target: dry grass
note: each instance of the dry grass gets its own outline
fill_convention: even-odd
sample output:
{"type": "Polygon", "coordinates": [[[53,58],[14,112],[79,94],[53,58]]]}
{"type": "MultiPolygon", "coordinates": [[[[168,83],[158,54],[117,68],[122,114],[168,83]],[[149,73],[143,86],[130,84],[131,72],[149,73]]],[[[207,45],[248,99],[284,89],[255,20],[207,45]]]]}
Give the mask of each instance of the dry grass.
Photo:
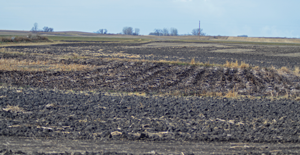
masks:
{"type": "Polygon", "coordinates": [[[249,68],[250,66],[251,65],[244,63],[246,62],[241,61],[241,65],[238,67],[242,68],[246,69],[244,68],[249,68]]]}
{"type": "Polygon", "coordinates": [[[59,63],[55,64],[52,64],[48,61],[29,61],[23,60],[19,61],[15,59],[0,59],[0,70],[15,71],[54,71],[73,71],[88,70],[92,70],[96,68],[95,66],[89,65],[71,64],[67,64],[69,65],[59,63]]]}
{"type": "Polygon", "coordinates": [[[235,90],[232,90],[228,91],[229,92],[225,95],[224,96],[224,97],[231,98],[237,98],[238,96],[238,92],[233,91],[235,90]]]}
{"type": "Polygon", "coordinates": [[[294,72],[295,75],[300,76],[300,71],[299,67],[295,67],[294,72]]]}
{"type": "Polygon", "coordinates": [[[290,71],[287,67],[283,66],[285,67],[281,67],[280,70],[281,71],[285,71],[283,72],[289,73],[290,71]]]}
{"type": "Polygon", "coordinates": [[[236,68],[240,65],[238,65],[238,61],[236,59],[236,62],[232,62],[226,61],[226,63],[222,66],[226,67],[231,68],[236,68]]]}
{"type": "Polygon", "coordinates": [[[89,121],[86,119],[82,119],[84,120],[78,120],[79,123],[85,123],[89,121]]]}
{"type": "Polygon", "coordinates": [[[195,65],[196,63],[195,64],[195,60],[196,59],[192,58],[190,63],[191,65],[195,65]]]}
{"type": "Polygon", "coordinates": [[[140,55],[136,54],[131,54],[123,53],[123,51],[121,51],[118,53],[111,53],[113,52],[109,53],[105,53],[101,51],[104,51],[101,49],[99,50],[97,50],[99,51],[95,53],[93,52],[89,53],[91,54],[95,57],[112,57],[121,58],[125,58],[134,59],[132,58],[139,59],[140,57],[140,55]]]}
{"type": "Polygon", "coordinates": [[[196,93],[196,96],[202,96],[206,97],[206,96],[210,97],[214,96],[212,97],[224,97],[223,93],[221,92],[203,92],[205,93],[201,93],[197,95],[196,93]]]}
{"type": "Polygon", "coordinates": [[[261,68],[258,66],[256,66],[251,69],[255,70],[259,70],[261,68]]]}
{"type": "Polygon", "coordinates": [[[19,106],[11,106],[9,105],[5,108],[3,108],[3,111],[8,111],[16,113],[20,112],[18,113],[23,112],[21,113],[26,112],[22,109],[24,108],[20,108],[19,106]]]}
{"type": "Polygon", "coordinates": [[[294,74],[292,75],[300,76],[300,71],[299,67],[295,67],[294,70],[294,71],[290,69],[289,68],[284,66],[279,69],[278,69],[273,66],[271,68],[272,70],[276,70],[279,74],[283,75],[286,74],[294,74]]]}
{"type": "Polygon", "coordinates": [[[77,71],[88,70],[92,70],[96,69],[96,66],[92,65],[88,65],[72,64],[67,65],[63,64],[55,64],[55,66],[53,67],[48,68],[50,69],[64,71],[77,71]]]}
{"type": "Polygon", "coordinates": [[[22,52],[10,51],[10,50],[5,48],[1,48],[0,51],[0,53],[5,53],[13,55],[24,55],[26,54],[22,52]]]}
{"type": "Polygon", "coordinates": [[[250,65],[245,63],[246,62],[241,61],[240,66],[239,64],[237,60],[234,62],[232,62],[226,61],[226,63],[222,65],[225,67],[232,68],[241,68],[245,69],[250,67],[250,65]]]}
{"type": "MultiPolygon", "coordinates": [[[[156,60],[152,60],[140,59],[140,55],[131,54],[127,54],[120,51],[120,53],[102,53],[100,49],[97,53],[92,53],[91,52],[92,56],[82,56],[76,53],[69,54],[59,58],[57,59],[85,59],[94,58],[99,56],[103,57],[104,56],[109,56],[113,58],[105,58],[103,59],[112,60],[124,61],[137,62],[144,62],[163,63],[183,65],[195,65],[208,67],[211,66],[222,66],[226,67],[245,68],[249,68],[250,65],[243,62],[242,61],[240,65],[239,66],[238,61],[234,62],[228,62],[227,60],[226,64],[222,65],[216,64],[210,64],[210,62],[203,63],[201,62],[197,62],[196,63],[195,58],[192,58],[190,62],[185,62],[177,60],[178,61],[156,60]]],[[[11,70],[34,71],[55,70],[70,71],[87,70],[96,68],[94,67],[96,66],[82,65],[77,64],[67,65],[57,63],[55,64],[51,64],[50,62],[40,61],[35,62],[22,60],[24,61],[19,61],[12,59],[1,59],[0,65],[0,69],[3,70],[11,70]]],[[[21,55],[25,55],[27,53],[25,53],[10,51],[6,49],[2,48],[0,52],[5,53],[21,55]]]]}

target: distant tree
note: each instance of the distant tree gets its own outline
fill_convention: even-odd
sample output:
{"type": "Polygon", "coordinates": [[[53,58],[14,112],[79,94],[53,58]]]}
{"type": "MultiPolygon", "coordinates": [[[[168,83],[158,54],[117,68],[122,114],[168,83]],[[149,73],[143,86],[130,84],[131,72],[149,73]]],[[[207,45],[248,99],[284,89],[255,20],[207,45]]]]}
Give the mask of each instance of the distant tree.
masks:
{"type": "Polygon", "coordinates": [[[43,30],[44,32],[48,32],[49,27],[48,29],[48,27],[44,27],[43,30]]]}
{"type": "Polygon", "coordinates": [[[140,29],[139,28],[135,28],[135,33],[134,31],[133,35],[139,35],[140,29]]]}
{"type": "MultiPolygon", "coordinates": [[[[197,28],[195,29],[192,30],[192,35],[199,36],[199,28],[197,28]]],[[[206,35],[203,31],[203,29],[200,29],[200,36],[205,36],[206,35]]]]}
{"type": "Polygon", "coordinates": [[[103,34],[103,29],[99,29],[99,30],[94,33],[103,34]]]}
{"type": "Polygon", "coordinates": [[[38,30],[38,23],[34,23],[34,25],[31,30],[33,32],[53,32],[53,28],[47,27],[48,26],[43,27],[43,30],[38,30]]]}
{"type": "Polygon", "coordinates": [[[164,36],[168,36],[169,34],[169,30],[166,28],[165,27],[162,31],[162,33],[164,36]]]}
{"type": "Polygon", "coordinates": [[[53,32],[53,28],[50,28],[46,26],[43,28],[44,33],[45,32],[53,32]]]}
{"type": "Polygon", "coordinates": [[[100,29],[97,31],[93,33],[103,34],[107,34],[107,29],[100,29]]]}
{"type": "Polygon", "coordinates": [[[160,29],[155,29],[154,31],[154,35],[161,36],[164,34],[161,32],[164,32],[160,29]]]}
{"type": "Polygon", "coordinates": [[[34,23],[34,25],[31,30],[33,32],[39,31],[38,30],[38,23],[34,23]]]}
{"type": "Polygon", "coordinates": [[[133,28],[131,27],[124,27],[123,30],[123,34],[128,35],[132,35],[133,33],[133,28]]]}
{"type": "Polygon", "coordinates": [[[178,34],[178,30],[175,28],[171,28],[170,31],[170,35],[173,36],[177,36],[178,34]]]}
{"type": "Polygon", "coordinates": [[[156,35],[156,33],[152,32],[150,32],[149,35],[156,35]]]}
{"type": "Polygon", "coordinates": [[[170,31],[172,33],[169,33],[169,30],[166,28],[162,29],[155,29],[154,32],[149,33],[149,35],[165,36],[173,35],[172,34],[173,31],[174,35],[179,35],[177,33],[177,29],[171,28],[170,31]]]}

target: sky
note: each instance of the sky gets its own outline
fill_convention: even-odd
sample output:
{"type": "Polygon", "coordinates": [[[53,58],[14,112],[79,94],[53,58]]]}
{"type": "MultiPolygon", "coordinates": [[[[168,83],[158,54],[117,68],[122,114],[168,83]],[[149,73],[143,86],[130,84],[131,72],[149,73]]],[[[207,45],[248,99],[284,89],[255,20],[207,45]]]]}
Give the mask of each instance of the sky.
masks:
{"type": "Polygon", "coordinates": [[[201,29],[208,35],[234,36],[241,35],[247,35],[250,37],[277,37],[300,38],[300,8],[300,0],[49,0],[0,0],[0,30],[29,30],[33,27],[34,23],[38,23],[38,28],[41,29],[45,26],[51,27],[56,31],[74,31],[95,32],[100,29],[107,29],[109,33],[121,33],[124,27],[140,28],[140,35],[147,35],[155,29],[172,28],[176,28],[179,34],[191,34],[192,30],[199,27],[199,20],[201,29]]]}

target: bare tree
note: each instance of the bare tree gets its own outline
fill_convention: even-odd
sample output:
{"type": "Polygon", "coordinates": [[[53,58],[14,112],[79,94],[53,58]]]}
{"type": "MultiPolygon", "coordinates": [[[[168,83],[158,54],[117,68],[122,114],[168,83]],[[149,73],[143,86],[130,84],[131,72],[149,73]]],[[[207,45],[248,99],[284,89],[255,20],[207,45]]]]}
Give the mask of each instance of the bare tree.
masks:
{"type": "Polygon", "coordinates": [[[97,31],[93,33],[103,34],[107,34],[107,29],[100,29],[97,31]]]}
{"type": "Polygon", "coordinates": [[[99,30],[94,33],[103,34],[103,29],[99,29],[99,30]]]}
{"type": "MultiPolygon", "coordinates": [[[[195,29],[192,30],[192,35],[199,36],[199,28],[197,28],[195,29]]],[[[200,29],[200,36],[205,36],[206,35],[203,31],[203,29],[200,29]]]]}
{"type": "Polygon", "coordinates": [[[31,30],[31,31],[35,32],[38,31],[38,23],[34,23],[34,25],[31,30]]]}
{"type": "Polygon", "coordinates": [[[44,33],[45,32],[53,32],[53,28],[50,28],[46,26],[43,28],[44,33]]]}
{"type": "Polygon", "coordinates": [[[160,29],[155,29],[154,34],[158,36],[162,36],[164,34],[162,32],[164,31],[160,29]]]}
{"type": "Polygon", "coordinates": [[[165,27],[162,31],[162,32],[164,36],[168,36],[169,34],[169,30],[166,28],[165,27]]]}
{"type": "Polygon", "coordinates": [[[124,27],[123,30],[123,34],[128,35],[132,35],[133,33],[133,28],[131,27],[124,27]]]}
{"type": "Polygon", "coordinates": [[[175,28],[171,28],[170,31],[170,35],[175,36],[179,35],[178,34],[178,30],[175,28]]]}
{"type": "Polygon", "coordinates": [[[139,28],[135,28],[135,33],[134,31],[133,35],[139,35],[140,29],[139,28]]]}
{"type": "MultiPolygon", "coordinates": [[[[166,28],[162,29],[155,29],[154,32],[149,33],[149,35],[165,36],[166,36],[170,35],[169,30],[166,28]]],[[[177,29],[175,30],[177,31],[177,29]]],[[[177,32],[175,33],[177,34],[177,32]]]]}
{"type": "Polygon", "coordinates": [[[45,26],[43,29],[44,32],[48,32],[48,30],[49,28],[45,26]]]}

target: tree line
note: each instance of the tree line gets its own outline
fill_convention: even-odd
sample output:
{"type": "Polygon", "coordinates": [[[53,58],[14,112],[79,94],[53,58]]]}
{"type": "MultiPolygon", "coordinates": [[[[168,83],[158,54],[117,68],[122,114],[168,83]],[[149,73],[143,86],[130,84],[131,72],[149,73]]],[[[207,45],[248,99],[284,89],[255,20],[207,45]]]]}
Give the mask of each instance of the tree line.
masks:
{"type": "MultiPolygon", "coordinates": [[[[178,31],[176,28],[172,28],[168,29],[166,28],[162,28],[164,29],[154,29],[154,32],[150,32],[149,35],[164,36],[179,36],[178,31]]],[[[140,33],[140,29],[138,28],[127,27],[123,27],[122,32],[121,34],[128,35],[139,35],[140,33]]],[[[43,26],[43,30],[39,30],[38,27],[38,23],[34,23],[34,25],[30,31],[35,32],[53,32],[54,30],[53,28],[45,26],[44,28],[43,26]]],[[[192,30],[191,34],[185,34],[188,35],[203,36],[207,35],[203,32],[203,29],[200,29],[200,33],[198,28],[196,28],[192,30]]],[[[102,34],[108,34],[108,30],[106,29],[100,29],[93,33],[102,34]]]]}
{"type": "MultiPolygon", "coordinates": [[[[178,36],[178,30],[176,28],[172,28],[168,29],[166,28],[162,28],[164,29],[154,29],[154,32],[150,32],[149,35],[164,36],[178,36]]],[[[139,35],[140,33],[140,29],[138,28],[133,29],[132,27],[123,27],[122,32],[119,34],[130,35],[139,35]]],[[[188,35],[200,36],[204,36],[207,34],[203,32],[203,29],[200,29],[200,34],[199,32],[199,28],[196,28],[192,30],[191,34],[185,34],[188,35]]],[[[100,29],[97,31],[93,33],[103,34],[107,34],[107,29],[100,29]]]]}
{"type": "Polygon", "coordinates": [[[150,32],[149,35],[164,36],[177,36],[178,34],[178,30],[175,28],[170,28],[170,30],[166,28],[162,29],[155,29],[154,32],[150,32]]]}
{"type": "Polygon", "coordinates": [[[54,29],[46,26],[42,28],[44,29],[43,30],[39,30],[38,27],[38,23],[34,23],[34,25],[30,31],[35,32],[53,32],[54,29]]]}

